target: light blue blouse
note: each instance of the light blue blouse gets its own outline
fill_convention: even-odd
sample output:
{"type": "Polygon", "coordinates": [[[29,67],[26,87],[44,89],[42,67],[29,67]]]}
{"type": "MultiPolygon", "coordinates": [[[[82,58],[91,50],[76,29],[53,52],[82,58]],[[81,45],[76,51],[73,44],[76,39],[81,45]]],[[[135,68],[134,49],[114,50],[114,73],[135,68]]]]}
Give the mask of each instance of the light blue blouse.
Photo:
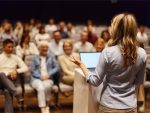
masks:
{"type": "Polygon", "coordinates": [[[106,48],[105,48],[100,56],[99,61],[96,68],[94,73],[90,72],[86,77],[86,80],[91,84],[95,86],[97,86],[101,84],[103,81],[104,88],[103,86],[100,102],[101,104],[107,107],[118,109],[126,109],[130,108],[137,107],[137,101],[136,97],[135,88],[136,86],[143,83],[144,79],[144,75],[145,71],[146,63],[147,56],[145,50],[139,47],[138,50],[138,55],[136,64],[126,67],[124,65],[124,61],[118,45],[106,48]]]}

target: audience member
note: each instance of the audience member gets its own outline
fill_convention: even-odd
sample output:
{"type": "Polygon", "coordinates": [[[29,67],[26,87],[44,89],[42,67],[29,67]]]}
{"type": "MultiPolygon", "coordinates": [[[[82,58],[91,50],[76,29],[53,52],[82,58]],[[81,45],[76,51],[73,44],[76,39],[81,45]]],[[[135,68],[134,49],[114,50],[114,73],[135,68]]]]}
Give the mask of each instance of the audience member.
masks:
{"type": "Polygon", "coordinates": [[[24,31],[23,26],[23,25],[21,21],[17,21],[14,29],[14,33],[15,35],[18,39],[17,38],[18,42],[19,43],[20,43],[22,35],[23,35],[23,29],[24,31]]]}
{"type": "Polygon", "coordinates": [[[30,39],[29,32],[25,32],[22,37],[21,40],[20,44],[16,47],[16,54],[21,58],[24,60],[25,56],[29,55],[33,55],[38,54],[38,50],[35,44],[31,42],[30,43],[30,39]]]}
{"type": "Polygon", "coordinates": [[[79,59],[79,55],[78,54],[73,52],[72,49],[73,51],[73,44],[71,40],[68,39],[64,41],[63,46],[64,54],[59,56],[58,59],[59,64],[60,64],[62,71],[62,76],[63,74],[62,79],[62,80],[65,84],[72,85],[73,85],[74,77],[74,73],[75,75],[74,70],[76,66],[77,68],[77,65],[76,65],[70,61],[70,57],[73,56],[79,59]]]}
{"type": "Polygon", "coordinates": [[[59,30],[61,34],[63,39],[69,38],[69,35],[67,34],[66,25],[64,21],[61,21],[59,24],[59,30]]]}
{"type": "Polygon", "coordinates": [[[14,41],[15,45],[17,45],[19,43],[17,39],[18,39],[13,32],[13,29],[11,23],[7,22],[9,23],[5,23],[3,26],[3,31],[0,35],[0,37],[2,40],[3,41],[6,39],[10,39],[14,41]]]}
{"type": "MultiPolygon", "coordinates": [[[[30,34],[32,42],[33,41],[35,41],[35,36],[38,34],[39,34],[40,28],[42,25],[43,24],[39,21],[36,21],[36,23],[32,25],[32,28],[30,24],[29,25],[30,34]]],[[[35,42],[35,43],[36,43],[37,42],[35,42]]]]}
{"type": "Polygon", "coordinates": [[[93,31],[92,26],[88,26],[87,28],[88,36],[88,41],[93,44],[97,41],[98,37],[97,36],[93,31]]]}
{"type": "Polygon", "coordinates": [[[62,38],[61,34],[59,30],[55,31],[53,33],[53,39],[50,43],[49,46],[50,50],[55,56],[59,56],[59,55],[63,54],[63,50],[62,45],[63,45],[62,38]]]}
{"type": "Polygon", "coordinates": [[[45,32],[49,34],[50,34],[57,30],[57,26],[55,24],[55,20],[53,19],[49,19],[48,23],[45,27],[45,32]]]}
{"type": "Polygon", "coordinates": [[[139,30],[137,34],[137,39],[139,42],[144,44],[145,45],[149,45],[149,39],[146,33],[145,34],[145,29],[143,25],[142,24],[139,28],[139,30]]]}
{"type": "Polygon", "coordinates": [[[76,32],[72,23],[70,22],[68,22],[67,25],[67,32],[70,38],[73,37],[76,33],[76,32]]]}
{"type": "Polygon", "coordinates": [[[103,39],[101,38],[100,38],[95,42],[94,47],[94,51],[98,52],[102,52],[102,51],[105,47],[105,43],[103,39]]]}
{"type": "Polygon", "coordinates": [[[29,28],[31,32],[33,28],[34,30],[35,25],[36,27],[36,22],[37,22],[35,18],[31,18],[29,21],[29,28]]]}
{"type": "Polygon", "coordinates": [[[110,40],[111,39],[110,34],[108,30],[103,30],[101,34],[101,38],[104,39],[105,43],[106,48],[107,47],[110,40]]]}
{"type": "Polygon", "coordinates": [[[87,19],[86,27],[84,27],[84,31],[88,31],[88,27],[91,27],[93,33],[97,32],[96,31],[96,29],[94,25],[92,20],[90,18],[88,21],[87,19]]]}
{"type": "Polygon", "coordinates": [[[39,55],[35,55],[35,58],[34,56],[33,61],[31,69],[32,76],[31,81],[31,86],[37,91],[38,101],[39,106],[41,110],[41,113],[49,113],[49,105],[51,90],[53,83],[52,78],[57,74],[59,70],[59,66],[56,61],[54,55],[50,53],[48,53],[48,42],[46,41],[41,41],[39,44],[39,55]]]}
{"type": "Polygon", "coordinates": [[[81,40],[80,41],[75,43],[74,48],[74,52],[92,52],[93,51],[93,47],[92,43],[88,42],[87,39],[88,41],[88,36],[87,32],[83,31],[85,32],[81,32],[81,38],[80,36],[81,40]]]}
{"type": "Polygon", "coordinates": [[[50,42],[50,35],[46,33],[45,32],[44,26],[42,24],[39,29],[39,32],[35,37],[36,44],[39,45],[40,41],[44,41],[44,40],[48,42],[50,42]]]}
{"type": "MultiPolygon", "coordinates": [[[[5,100],[5,112],[3,113],[14,113],[13,106],[13,102],[12,95],[14,95],[18,99],[20,92],[18,92],[14,84],[14,83],[16,80],[18,74],[26,72],[28,69],[24,62],[16,55],[12,54],[14,46],[14,42],[13,41],[9,39],[5,39],[3,42],[3,52],[4,53],[0,54],[0,89],[3,89],[4,90],[5,100]]],[[[19,101],[21,100],[17,100],[19,101]]]]}

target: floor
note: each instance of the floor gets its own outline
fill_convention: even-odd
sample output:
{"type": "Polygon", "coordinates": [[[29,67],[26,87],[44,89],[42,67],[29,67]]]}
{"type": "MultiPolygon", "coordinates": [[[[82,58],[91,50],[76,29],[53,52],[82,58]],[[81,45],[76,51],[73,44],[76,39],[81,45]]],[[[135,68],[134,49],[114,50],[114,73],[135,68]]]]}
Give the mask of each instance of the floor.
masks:
{"type": "MultiPolygon", "coordinates": [[[[51,105],[50,109],[51,107],[51,113],[73,113],[73,97],[72,95],[68,97],[63,97],[65,96],[60,95],[59,99],[60,101],[60,106],[58,107],[53,107],[55,106],[51,105]]],[[[38,104],[37,98],[29,95],[27,96],[25,96],[25,104],[26,106],[24,111],[20,111],[18,108],[18,105],[15,99],[14,100],[15,113],[40,113],[40,111],[37,105],[38,105],[37,102],[38,104]]],[[[146,108],[145,113],[150,113],[150,93],[147,97],[146,102],[146,108]]],[[[0,96],[0,113],[3,113],[4,109],[3,106],[4,108],[3,102],[4,104],[4,100],[3,96],[0,96]]],[[[51,103],[53,103],[53,101],[55,100],[51,99],[51,103]]]]}

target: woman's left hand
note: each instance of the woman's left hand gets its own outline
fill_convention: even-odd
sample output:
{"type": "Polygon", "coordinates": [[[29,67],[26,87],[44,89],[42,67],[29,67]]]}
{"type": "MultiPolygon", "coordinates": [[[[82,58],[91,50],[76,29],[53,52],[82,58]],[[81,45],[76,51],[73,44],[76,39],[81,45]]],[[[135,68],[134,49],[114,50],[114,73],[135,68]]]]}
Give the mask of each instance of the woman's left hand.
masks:
{"type": "Polygon", "coordinates": [[[86,67],[81,61],[76,58],[72,56],[71,56],[70,60],[74,63],[80,67],[83,72],[85,76],[88,75],[89,71],[86,67]]]}

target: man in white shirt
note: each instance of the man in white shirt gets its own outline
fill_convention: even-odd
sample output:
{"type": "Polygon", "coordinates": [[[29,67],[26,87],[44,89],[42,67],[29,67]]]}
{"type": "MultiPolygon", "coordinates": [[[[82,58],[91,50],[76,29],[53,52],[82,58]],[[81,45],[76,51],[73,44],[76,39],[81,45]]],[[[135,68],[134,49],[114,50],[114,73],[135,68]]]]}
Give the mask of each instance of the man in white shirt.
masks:
{"type": "Polygon", "coordinates": [[[49,34],[50,34],[55,31],[57,30],[57,26],[55,24],[55,20],[53,19],[49,19],[48,23],[45,27],[45,32],[49,34]]]}
{"type": "Polygon", "coordinates": [[[145,45],[149,45],[149,40],[147,34],[145,32],[144,26],[141,25],[139,28],[139,32],[137,34],[137,40],[141,43],[145,45]]]}
{"type": "Polygon", "coordinates": [[[81,38],[79,42],[75,43],[74,48],[74,52],[92,52],[93,51],[93,47],[92,43],[88,42],[87,39],[88,41],[88,36],[87,32],[83,31],[85,32],[81,32],[81,38]]]}
{"type": "Polygon", "coordinates": [[[17,37],[16,36],[12,30],[12,26],[11,23],[5,23],[3,27],[3,31],[0,35],[0,40],[3,41],[6,39],[10,39],[14,41],[15,45],[19,44],[18,43],[17,37]]]}
{"type": "Polygon", "coordinates": [[[53,42],[50,42],[49,46],[50,50],[55,56],[59,56],[59,55],[63,54],[63,46],[62,48],[63,45],[62,38],[61,34],[59,30],[53,32],[53,36],[54,40],[51,41],[53,42]]]}
{"type": "Polygon", "coordinates": [[[16,97],[20,96],[19,95],[19,93],[16,88],[14,84],[15,79],[16,81],[17,75],[18,74],[20,74],[26,72],[28,69],[24,62],[16,55],[12,54],[13,52],[14,44],[12,40],[8,39],[6,39],[5,41],[4,39],[3,46],[3,50],[4,50],[2,54],[0,54],[0,89],[4,90],[5,98],[5,113],[14,113],[13,107],[12,96],[13,94],[16,97]]]}
{"type": "Polygon", "coordinates": [[[44,26],[42,24],[39,28],[39,32],[40,33],[36,34],[35,39],[35,41],[37,45],[38,46],[41,41],[45,41],[50,42],[51,38],[49,34],[45,32],[44,26]]]}

